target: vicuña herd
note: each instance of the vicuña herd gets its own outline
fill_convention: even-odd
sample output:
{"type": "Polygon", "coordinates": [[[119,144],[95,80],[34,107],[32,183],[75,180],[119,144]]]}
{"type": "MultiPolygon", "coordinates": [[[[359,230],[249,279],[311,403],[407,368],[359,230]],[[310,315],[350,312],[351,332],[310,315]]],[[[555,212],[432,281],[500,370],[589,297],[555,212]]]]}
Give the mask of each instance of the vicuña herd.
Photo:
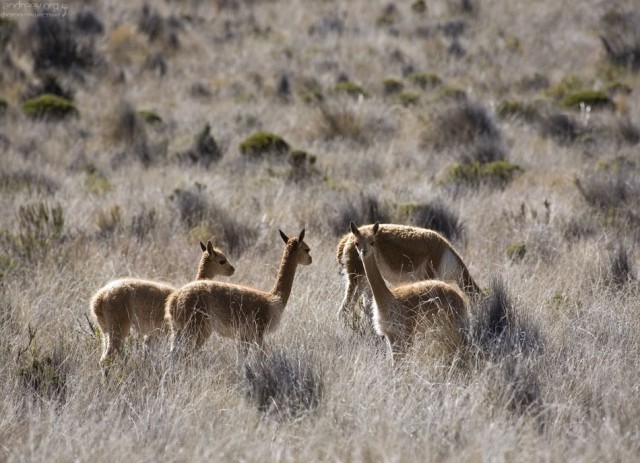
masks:
{"type": "MultiPolygon", "coordinates": [[[[360,302],[366,320],[387,342],[392,360],[396,361],[402,358],[412,344],[416,334],[428,332],[431,326],[445,333],[447,343],[454,348],[464,345],[467,326],[467,301],[464,294],[472,296],[482,293],[459,254],[447,240],[435,231],[414,227],[377,223],[358,228],[351,222],[351,231],[340,240],[337,249],[337,257],[346,281],[345,297],[338,311],[339,318],[353,327],[357,316],[356,305],[360,302]],[[396,285],[389,288],[387,280],[396,285]]],[[[245,351],[253,345],[262,351],[265,334],[273,332],[278,327],[291,292],[298,265],[310,265],[312,260],[303,229],[297,237],[290,237],[279,231],[285,245],[275,283],[269,292],[248,286],[214,281],[216,275],[232,276],[234,269],[224,254],[209,241],[206,246],[201,242],[202,254],[195,280],[178,289],[167,283],[131,278],[125,278],[112,281],[95,293],[91,300],[91,307],[103,334],[103,353],[99,363],[105,367],[121,349],[132,325],[143,336],[145,348],[151,340],[170,333],[172,352],[188,353],[200,349],[212,333],[240,341],[245,351]]]]}

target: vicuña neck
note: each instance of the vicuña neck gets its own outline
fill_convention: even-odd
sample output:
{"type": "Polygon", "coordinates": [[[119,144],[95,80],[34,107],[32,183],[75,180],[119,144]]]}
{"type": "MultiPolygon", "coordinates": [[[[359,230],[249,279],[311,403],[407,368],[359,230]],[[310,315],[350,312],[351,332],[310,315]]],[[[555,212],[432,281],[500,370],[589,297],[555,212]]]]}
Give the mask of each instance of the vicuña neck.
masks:
{"type": "Polygon", "coordinates": [[[203,257],[200,262],[197,274],[196,276],[196,280],[209,279],[214,277],[213,272],[209,269],[207,267],[206,263],[206,259],[207,258],[203,257]]]}
{"type": "Polygon", "coordinates": [[[369,282],[374,298],[379,306],[390,300],[395,298],[387,286],[380,272],[375,258],[375,254],[372,252],[363,259],[363,262],[366,276],[369,282]]]}
{"type": "Polygon", "coordinates": [[[287,303],[292,287],[297,265],[293,248],[290,246],[286,246],[282,258],[275,284],[271,292],[272,295],[279,299],[283,306],[287,303]]]}

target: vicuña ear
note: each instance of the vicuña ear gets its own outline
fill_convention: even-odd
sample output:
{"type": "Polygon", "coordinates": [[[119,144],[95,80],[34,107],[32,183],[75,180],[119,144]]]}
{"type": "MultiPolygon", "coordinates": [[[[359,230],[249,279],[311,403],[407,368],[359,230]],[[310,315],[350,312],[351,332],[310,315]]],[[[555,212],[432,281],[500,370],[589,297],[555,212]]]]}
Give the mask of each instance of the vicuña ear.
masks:
{"type": "Polygon", "coordinates": [[[208,241],[207,246],[207,250],[210,256],[214,256],[215,254],[213,246],[211,242],[212,241],[208,241]]]}
{"type": "Polygon", "coordinates": [[[282,230],[279,230],[280,235],[285,243],[288,243],[289,238],[287,236],[282,230]]]}
{"type": "Polygon", "coordinates": [[[201,242],[200,241],[200,245],[203,252],[207,251],[207,247],[201,242]]]}
{"type": "Polygon", "coordinates": [[[298,240],[301,244],[304,239],[305,233],[305,229],[303,228],[299,235],[298,240]]]}
{"type": "Polygon", "coordinates": [[[377,234],[377,233],[379,229],[379,223],[378,221],[374,224],[373,229],[373,233],[374,235],[377,234]]]}
{"type": "Polygon", "coordinates": [[[350,222],[350,227],[351,231],[355,236],[359,236],[360,234],[358,229],[356,225],[352,222],[350,222]]]}

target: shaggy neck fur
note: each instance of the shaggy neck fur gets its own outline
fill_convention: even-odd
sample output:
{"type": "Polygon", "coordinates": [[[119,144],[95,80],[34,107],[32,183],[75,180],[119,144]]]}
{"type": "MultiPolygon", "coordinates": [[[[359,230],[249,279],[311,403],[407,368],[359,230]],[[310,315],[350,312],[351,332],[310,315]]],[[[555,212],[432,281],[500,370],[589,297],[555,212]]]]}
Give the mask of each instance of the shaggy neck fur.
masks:
{"type": "Polygon", "coordinates": [[[214,270],[212,265],[207,265],[208,258],[207,253],[203,253],[203,255],[200,261],[198,269],[196,276],[196,280],[208,279],[212,279],[215,275],[214,270]]]}
{"type": "Polygon", "coordinates": [[[275,284],[270,293],[275,298],[284,306],[287,302],[291,292],[296,269],[298,265],[296,251],[298,242],[293,243],[288,243],[285,248],[282,258],[281,263],[275,284]]]}
{"type": "Polygon", "coordinates": [[[386,305],[395,301],[395,298],[387,286],[379,270],[375,257],[375,253],[371,249],[366,257],[365,255],[362,259],[364,266],[365,272],[378,307],[379,309],[381,305],[386,305]]]}

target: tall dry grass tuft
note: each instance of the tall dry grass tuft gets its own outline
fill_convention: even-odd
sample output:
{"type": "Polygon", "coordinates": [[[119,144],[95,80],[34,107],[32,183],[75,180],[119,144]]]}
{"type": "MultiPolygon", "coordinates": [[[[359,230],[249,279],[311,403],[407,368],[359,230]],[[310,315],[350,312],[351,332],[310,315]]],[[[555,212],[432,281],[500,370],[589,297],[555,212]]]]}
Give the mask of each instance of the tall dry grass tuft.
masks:
{"type": "Polygon", "coordinates": [[[278,351],[271,353],[257,356],[244,365],[244,369],[247,391],[247,400],[256,406],[261,413],[275,416],[280,419],[289,419],[298,417],[303,413],[311,411],[318,407],[323,395],[323,375],[313,361],[305,355],[298,354],[293,356],[284,351],[278,351]]]}

